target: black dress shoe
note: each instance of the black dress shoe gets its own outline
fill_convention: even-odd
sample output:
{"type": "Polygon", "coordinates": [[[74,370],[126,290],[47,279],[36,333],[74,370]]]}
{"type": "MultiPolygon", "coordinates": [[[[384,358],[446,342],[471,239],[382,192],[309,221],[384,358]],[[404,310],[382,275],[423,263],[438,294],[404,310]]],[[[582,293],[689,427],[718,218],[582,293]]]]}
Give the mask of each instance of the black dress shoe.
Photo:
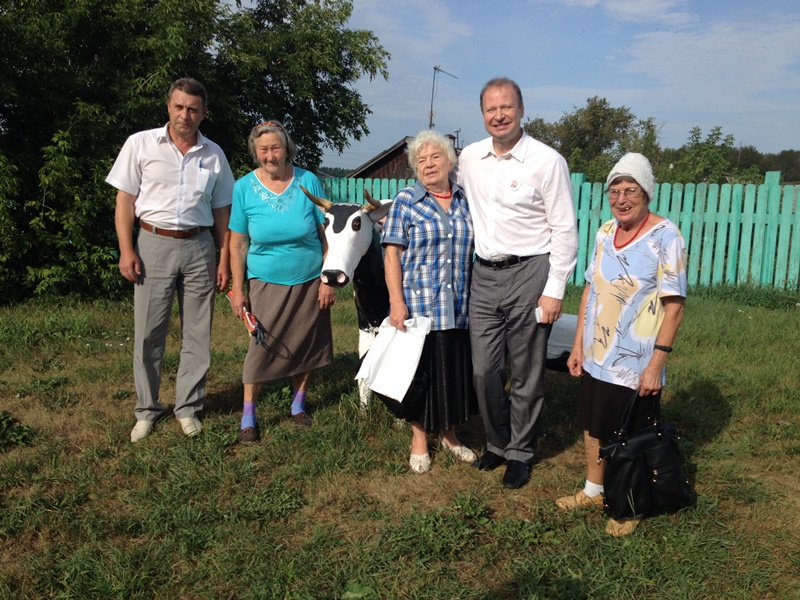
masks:
{"type": "Polygon", "coordinates": [[[509,489],[518,489],[527,483],[530,477],[531,467],[527,464],[521,461],[513,460],[508,460],[507,464],[506,471],[503,477],[503,485],[509,489]]]}
{"type": "Polygon", "coordinates": [[[502,465],[505,461],[504,457],[487,450],[482,456],[472,463],[472,466],[482,471],[491,471],[502,465]]]}

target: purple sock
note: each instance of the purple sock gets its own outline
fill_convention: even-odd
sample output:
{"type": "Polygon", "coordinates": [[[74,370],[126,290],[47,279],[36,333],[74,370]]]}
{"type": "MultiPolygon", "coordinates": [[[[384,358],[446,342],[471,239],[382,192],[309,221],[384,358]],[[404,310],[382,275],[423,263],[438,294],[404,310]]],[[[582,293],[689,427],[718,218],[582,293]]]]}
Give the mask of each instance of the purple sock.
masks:
{"type": "Polygon", "coordinates": [[[256,428],[256,402],[244,402],[243,410],[243,414],[241,424],[241,428],[244,429],[248,427],[256,428]]]}
{"type": "Polygon", "coordinates": [[[294,391],[294,397],[291,408],[291,414],[294,415],[305,412],[305,403],[306,391],[294,391]]]}

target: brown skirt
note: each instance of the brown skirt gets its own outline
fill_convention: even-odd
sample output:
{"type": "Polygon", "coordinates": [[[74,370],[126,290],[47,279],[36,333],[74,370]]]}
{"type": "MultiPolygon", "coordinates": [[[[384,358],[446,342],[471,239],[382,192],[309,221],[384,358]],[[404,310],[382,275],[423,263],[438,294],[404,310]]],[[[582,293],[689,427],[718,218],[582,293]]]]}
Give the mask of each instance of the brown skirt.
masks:
{"type": "Polygon", "coordinates": [[[249,282],[249,295],[251,311],[258,320],[264,332],[264,342],[260,346],[252,338],[244,363],[242,381],[246,384],[255,384],[302,373],[331,364],[333,357],[333,349],[330,310],[320,310],[318,297],[319,279],[292,286],[268,283],[252,278],[249,282]]]}

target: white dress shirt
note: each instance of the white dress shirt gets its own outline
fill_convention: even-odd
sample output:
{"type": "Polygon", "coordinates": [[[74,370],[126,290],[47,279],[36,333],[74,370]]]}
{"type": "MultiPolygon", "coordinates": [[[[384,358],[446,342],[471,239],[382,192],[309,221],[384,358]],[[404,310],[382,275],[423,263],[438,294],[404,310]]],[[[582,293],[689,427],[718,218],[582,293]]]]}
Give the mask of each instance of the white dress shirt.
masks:
{"type": "Polygon", "coordinates": [[[219,208],[231,204],[234,179],[228,162],[221,148],[198,132],[196,144],[183,156],[167,134],[167,126],[160,128],[135,133],[127,139],[106,179],[108,183],[117,189],[137,197],[135,204],[135,216],[150,224],[163,229],[189,229],[200,226],[211,227],[214,223],[212,208],[219,208]]]}
{"type": "Polygon", "coordinates": [[[576,265],[578,241],[577,226],[568,167],[562,156],[553,149],[523,132],[521,138],[511,151],[499,156],[495,153],[491,137],[467,146],[460,155],[456,169],[458,184],[465,190],[474,225],[476,254],[483,259],[495,261],[512,256],[529,256],[550,254],[550,269],[543,295],[559,299],[563,298],[567,281],[576,265]]]}

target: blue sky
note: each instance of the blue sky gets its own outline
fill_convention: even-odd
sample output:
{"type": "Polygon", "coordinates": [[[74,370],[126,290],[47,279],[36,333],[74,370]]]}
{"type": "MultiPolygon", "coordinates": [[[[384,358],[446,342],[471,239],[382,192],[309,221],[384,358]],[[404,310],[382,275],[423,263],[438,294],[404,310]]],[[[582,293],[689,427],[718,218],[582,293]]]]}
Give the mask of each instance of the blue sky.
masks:
{"type": "Polygon", "coordinates": [[[355,0],[349,28],[372,30],[392,56],[388,65],[389,80],[361,80],[356,86],[373,113],[367,118],[370,135],[339,154],[326,152],[324,166],[355,168],[404,137],[428,128],[434,65],[458,78],[438,73],[433,98],[435,129],[447,133],[458,132],[462,144],[485,138],[478,102],[479,89],[490,77],[502,75],[516,79],[523,91],[526,118],[540,117],[551,123],[596,95],[605,98],[615,107],[626,106],[639,118],[653,117],[659,125],[662,146],[679,147],[687,140],[691,127],[700,126],[704,135],[717,124],[739,144],[755,146],[761,153],[800,148],[800,0],[355,0]]]}

